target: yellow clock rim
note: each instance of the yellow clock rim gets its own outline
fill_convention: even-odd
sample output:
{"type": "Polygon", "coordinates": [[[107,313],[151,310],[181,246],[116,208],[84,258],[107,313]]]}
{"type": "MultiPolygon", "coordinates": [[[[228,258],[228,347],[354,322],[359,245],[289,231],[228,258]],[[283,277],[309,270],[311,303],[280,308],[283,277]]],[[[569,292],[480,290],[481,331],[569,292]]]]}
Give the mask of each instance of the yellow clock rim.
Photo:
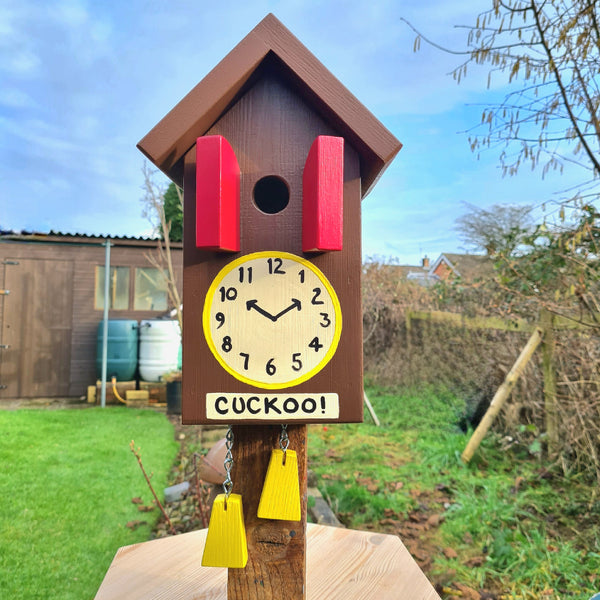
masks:
{"type": "Polygon", "coordinates": [[[309,261],[291,253],[279,251],[261,251],[239,257],[223,267],[215,277],[208,289],[205,299],[203,313],[203,330],[206,341],[213,355],[224,369],[235,378],[251,386],[266,389],[283,389],[295,386],[312,378],[327,365],[335,353],[341,336],[342,324],[342,315],[340,303],[334,288],[319,268],[309,261]],[[225,276],[235,269],[249,261],[262,258],[280,258],[294,261],[311,270],[319,279],[329,294],[333,305],[335,316],[335,328],[332,343],[321,361],[309,371],[296,379],[280,383],[267,383],[248,378],[231,368],[218,352],[214,343],[210,329],[212,300],[219,285],[225,276]]]}

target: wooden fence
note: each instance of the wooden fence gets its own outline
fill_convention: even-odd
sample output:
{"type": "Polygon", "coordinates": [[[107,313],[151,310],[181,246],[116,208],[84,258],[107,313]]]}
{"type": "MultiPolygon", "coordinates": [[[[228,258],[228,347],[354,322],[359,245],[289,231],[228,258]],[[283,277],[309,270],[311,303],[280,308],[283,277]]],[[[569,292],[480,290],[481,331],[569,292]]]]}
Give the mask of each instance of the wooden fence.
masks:
{"type": "Polygon", "coordinates": [[[537,323],[532,323],[522,319],[504,319],[497,317],[466,317],[460,314],[438,311],[406,311],[407,345],[411,346],[412,321],[421,321],[449,325],[475,330],[492,330],[527,333],[531,334],[527,344],[496,393],[484,418],[476,430],[463,455],[464,460],[469,460],[500,410],[504,402],[508,397],[526,365],[539,345],[541,345],[545,423],[549,455],[557,454],[559,444],[557,401],[556,391],[555,332],[559,330],[584,330],[590,327],[599,328],[599,322],[558,315],[542,309],[537,323]]]}

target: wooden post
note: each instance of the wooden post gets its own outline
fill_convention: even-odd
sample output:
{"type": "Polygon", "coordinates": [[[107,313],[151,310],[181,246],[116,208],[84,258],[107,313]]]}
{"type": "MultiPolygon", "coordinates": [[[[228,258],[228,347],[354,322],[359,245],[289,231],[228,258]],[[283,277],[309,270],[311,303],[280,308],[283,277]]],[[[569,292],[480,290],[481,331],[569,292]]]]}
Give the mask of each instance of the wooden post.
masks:
{"type": "Polygon", "coordinates": [[[504,381],[498,389],[489,407],[482,420],[474,432],[461,456],[463,460],[468,463],[479,446],[482,440],[494,421],[511,392],[533,354],[542,341],[542,330],[538,328],[533,333],[506,377],[504,381]]]}
{"type": "Polygon", "coordinates": [[[554,350],[555,341],[554,330],[555,315],[546,309],[542,309],[540,316],[540,325],[543,331],[542,354],[543,387],[544,393],[546,431],[548,438],[548,452],[551,457],[556,454],[558,446],[558,424],[556,390],[556,370],[554,350]]]}
{"type": "Polygon", "coordinates": [[[270,456],[272,450],[279,447],[280,425],[234,426],[234,467],[232,473],[234,492],[242,494],[249,558],[247,566],[243,569],[228,569],[227,600],[276,600],[284,598],[288,600],[305,600],[306,528],[307,476],[306,461],[306,425],[290,425],[287,430],[290,441],[289,449],[297,451],[299,476],[302,520],[298,522],[267,520],[257,518],[258,504],[270,456]]]}

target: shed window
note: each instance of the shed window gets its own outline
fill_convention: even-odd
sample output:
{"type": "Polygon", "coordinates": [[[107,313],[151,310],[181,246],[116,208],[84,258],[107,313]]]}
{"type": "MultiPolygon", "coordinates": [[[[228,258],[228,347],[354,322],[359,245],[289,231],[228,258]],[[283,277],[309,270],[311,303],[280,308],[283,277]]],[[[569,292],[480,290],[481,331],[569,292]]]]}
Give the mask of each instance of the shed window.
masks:
{"type": "Polygon", "coordinates": [[[168,275],[166,270],[162,271],[155,268],[136,268],[135,277],[134,310],[142,310],[163,311],[167,310],[168,306],[167,279],[168,275]]]}
{"type": "MultiPolygon", "coordinates": [[[[110,268],[109,291],[109,308],[115,310],[127,310],[129,306],[130,272],[129,267],[121,267],[117,266],[110,268]]],[[[95,277],[95,309],[104,310],[105,266],[96,266],[95,277]]]]}

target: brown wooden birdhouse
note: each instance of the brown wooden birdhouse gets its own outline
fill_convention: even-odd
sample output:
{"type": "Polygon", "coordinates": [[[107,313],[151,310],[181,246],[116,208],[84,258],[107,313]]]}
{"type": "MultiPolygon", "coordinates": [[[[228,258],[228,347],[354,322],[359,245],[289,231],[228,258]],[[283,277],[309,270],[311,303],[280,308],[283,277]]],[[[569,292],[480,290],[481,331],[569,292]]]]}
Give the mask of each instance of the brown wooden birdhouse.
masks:
{"type": "Polygon", "coordinates": [[[183,423],[277,422],[357,422],[362,420],[361,202],[402,145],[273,15],[268,15],[168,114],[138,144],[143,153],[184,190],[184,250],[183,423]]]}

